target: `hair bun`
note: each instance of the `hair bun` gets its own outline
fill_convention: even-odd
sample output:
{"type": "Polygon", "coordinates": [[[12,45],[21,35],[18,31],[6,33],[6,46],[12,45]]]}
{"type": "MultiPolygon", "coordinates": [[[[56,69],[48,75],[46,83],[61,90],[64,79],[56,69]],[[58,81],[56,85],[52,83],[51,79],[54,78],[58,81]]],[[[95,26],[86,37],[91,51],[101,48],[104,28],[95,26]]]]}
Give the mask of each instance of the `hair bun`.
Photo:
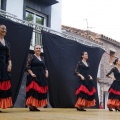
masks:
{"type": "Polygon", "coordinates": [[[113,63],[115,66],[116,64],[117,63],[119,59],[118,58],[116,59],[115,60],[113,63]]]}
{"type": "Polygon", "coordinates": [[[114,60],[113,64],[116,65],[116,62],[114,60]]]}

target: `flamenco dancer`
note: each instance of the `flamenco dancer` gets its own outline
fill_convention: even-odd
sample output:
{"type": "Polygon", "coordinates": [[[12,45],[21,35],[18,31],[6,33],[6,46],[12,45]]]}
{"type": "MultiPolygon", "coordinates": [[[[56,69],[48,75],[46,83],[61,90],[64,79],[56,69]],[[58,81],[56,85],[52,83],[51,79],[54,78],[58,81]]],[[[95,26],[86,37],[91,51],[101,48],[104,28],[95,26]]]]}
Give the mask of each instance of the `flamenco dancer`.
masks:
{"type": "Polygon", "coordinates": [[[37,108],[46,106],[47,104],[47,94],[48,88],[46,78],[48,78],[48,70],[46,68],[45,64],[41,58],[40,55],[41,51],[41,47],[40,45],[36,45],[34,48],[35,55],[34,53],[34,55],[30,55],[28,58],[27,65],[27,70],[29,74],[27,78],[26,91],[26,105],[29,106],[29,110],[32,111],[41,111],[38,109],[37,108]]]}
{"type": "Polygon", "coordinates": [[[11,84],[10,79],[9,72],[11,72],[12,65],[10,55],[10,48],[9,44],[4,38],[6,34],[7,30],[6,26],[2,24],[0,26],[0,108],[5,109],[14,105],[12,104],[11,89],[11,84]]]}
{"type": "Polygon", "coordinates": [[[75,70],[75,74],[79,77],[80,83],[80,85],[78,89],[77,89],[75,94],[76,94],[78,98],[76,103],[75,106],[78,111],[87,111],[83,108],[86,107],[95,106],[95,96],[96,90],[94,86],[93,85],[93,79],[89,72],[90,68],[90,67],[87,61],[88,57],[88,53],[86,52],[82,52],[81,55],[81,61],[79,61],[75,70]]]}
{"type": "Polygon", "coordinates": [[[109,111],[113,111],[112,108],[115,108],[116,111],[120,111],[120,59],[117,58],[114,62],[115,68],[114,66],[106,76],[109,78],[113,79],[114,80],[112,84],[111,85],[111,86],[108,91],[109,93],[108,101],[107,106],[109,109],[109,111]],[[112,72],[114,75],[111,75],[112,72]]]}

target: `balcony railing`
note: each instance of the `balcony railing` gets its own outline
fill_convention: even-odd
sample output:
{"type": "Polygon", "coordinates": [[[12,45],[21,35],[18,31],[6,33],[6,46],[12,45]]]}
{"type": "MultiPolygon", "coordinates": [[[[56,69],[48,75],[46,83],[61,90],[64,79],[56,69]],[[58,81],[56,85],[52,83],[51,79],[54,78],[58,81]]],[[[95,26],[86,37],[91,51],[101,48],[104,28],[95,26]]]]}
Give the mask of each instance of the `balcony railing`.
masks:
{"type": "MultiPolygon", "coordinates": [[[[72,40],[76,41],[82,44],[84,44],[90,46],[91,46],[99,47],[103,49],[105,48],[101,45],[97,44],[93,42],[91,42],[87,40],[83,39],[85,38],[82,39],[78,37],[75,37],[75,36],[64,33],[59,32],[51,29],[51,28],[43,26],[39,24],[35,24],[31,22],[25,21],[27,20],[22,20],[18,18],[14,15],[2,10],[0,10],[0,15],[5,18],[9,19],[15,22],[26,25],[27,26],[29,26],[33,28],[33,32],[40,34],[41,34],[41,30],[43,30],[50,33],[61,36],[62,37],[72,40]]],[[[33,44],[32,46],[34,46],[33,44]]]]}

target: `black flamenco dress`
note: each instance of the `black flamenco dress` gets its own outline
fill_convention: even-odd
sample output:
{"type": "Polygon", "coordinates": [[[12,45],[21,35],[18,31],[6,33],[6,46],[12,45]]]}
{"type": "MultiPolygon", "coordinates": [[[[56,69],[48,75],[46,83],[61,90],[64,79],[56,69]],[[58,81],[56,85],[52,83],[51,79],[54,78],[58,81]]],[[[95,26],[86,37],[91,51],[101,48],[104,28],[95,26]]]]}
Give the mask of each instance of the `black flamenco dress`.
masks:
{"type": "Polygon", "coordinates": [[[78,78],[80,82],[80,84],[79,89],[78,87],[76,91],[75,95],[76,94],[78,98],[76,103],[75,106],[75,107],[79,108],[80,107],[86,107],[95,106],[95,101],[96,103],[95,98],[95,96],[96,90],[93,84],[93,80],[90,80],[89,74],[90,68],[89,63],[87,67],[81,60],[80,62],[78,62],[75,72],[76,75],[80,73],[83,77],[84,75],[85,80],[81,80],[81,79],[79,76],[78,78]]]}
{"type": "Polygon", "coordinates": [[[110,107],[115,108],[116,107],[120,107],[120,72],[117,67],[113,67],[115,68],[112,68],[108,74],[106,76],[108,77],[112,72],[114,75],[115,79],[111,85],[108,91],[109,92],[108,103],[107,102],[108,109],[110,107]]]}
{"type": "Polygon", "coordinates": [[[5,47],[0,41],[0,108],[5,109],[9,107],[14,106],[12,104],[11,85],[10,78],[11,80],[9,72],[7,70],[8,62],[10,59],[10,53],[9,44],[6,40],[5,43],[5,47]]]}
{"type": "Polygon", "coordinates": [[[26,90],[26,105],[29,106],[34,106],[38,108],[38,107],[42,107],[47,105],[47,93],[48,89],[47,82],[45,75],[46,67],[44,62],[42,61],[44,60],[39,60],[35,55],[31,55],[28,57],[27,66],[27,70],[31,70],[36,76],[37,77],[32,77],[29,73],[27,77],[26,90]]]}

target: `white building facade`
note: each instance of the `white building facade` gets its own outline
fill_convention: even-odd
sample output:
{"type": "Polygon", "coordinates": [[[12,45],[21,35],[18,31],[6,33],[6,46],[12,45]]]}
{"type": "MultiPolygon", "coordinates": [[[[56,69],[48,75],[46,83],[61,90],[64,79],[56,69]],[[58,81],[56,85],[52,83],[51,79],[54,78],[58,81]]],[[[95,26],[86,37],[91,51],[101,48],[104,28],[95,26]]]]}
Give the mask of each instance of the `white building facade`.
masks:
{"type": "MultiPolygon", "coordinates": [[[[16,17],[22,20],[26,20],[35,24],[41,25],[45,27],[48,27],[56,31],[61,31],[61,10],[62,0],[0,0],[0,9],[12,14],[16,17]]],[[[41,38],[41,34],[36,34],[38,33],[33,32],[33,34],[31,42],[31,47],[29,48],[33,49],[33,46],[36,44],[42,44],[41,38]]]]}

